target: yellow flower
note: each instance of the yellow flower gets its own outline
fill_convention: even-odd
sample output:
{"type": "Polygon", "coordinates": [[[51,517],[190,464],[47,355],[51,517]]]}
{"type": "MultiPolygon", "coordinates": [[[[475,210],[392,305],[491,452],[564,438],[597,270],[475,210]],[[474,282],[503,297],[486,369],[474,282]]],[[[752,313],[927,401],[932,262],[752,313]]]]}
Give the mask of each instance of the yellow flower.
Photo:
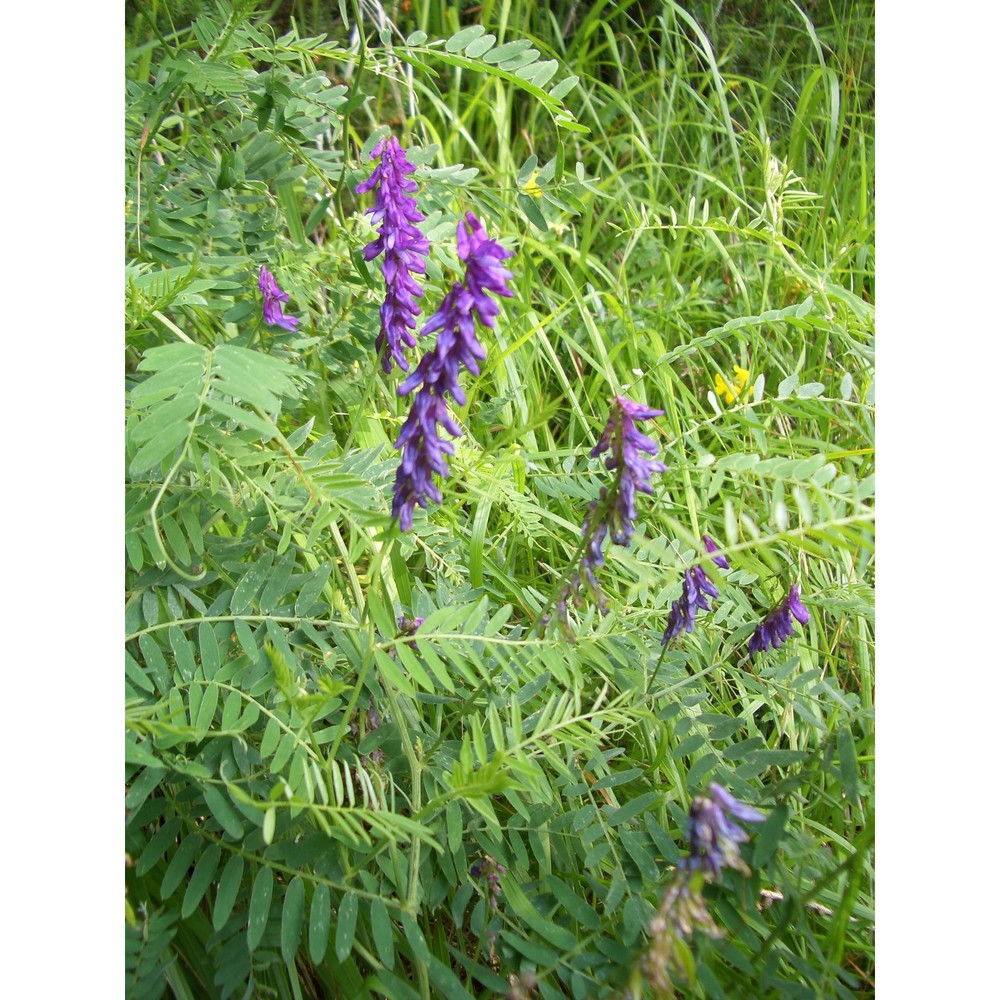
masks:
{"type": "Polygon", "coordinates": [[[715,393],[727,405],[733,404],[742,393],[747,384],[750,375],[749,371],[734,364],[733,369],[735,375],[731,383],[724,380],[721,374],[715,374],[715,393]]]}
{"type": "Polygon", "coordinates": [[[521,188],[524,193],[536,198],[540,198],[542,194],[541,189],[537,182],[538,170],[535,170],[531,176],[521,188]]]}

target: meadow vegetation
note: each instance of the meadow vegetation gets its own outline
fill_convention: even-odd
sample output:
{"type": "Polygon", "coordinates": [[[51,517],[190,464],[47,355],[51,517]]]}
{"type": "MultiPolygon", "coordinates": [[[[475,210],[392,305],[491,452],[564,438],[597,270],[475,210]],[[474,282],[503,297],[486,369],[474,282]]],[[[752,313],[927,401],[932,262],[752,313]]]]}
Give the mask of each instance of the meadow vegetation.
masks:
{"type": "Polygon", "coordinates": [[[873,997],[874,178],[873,4],[834,0],[445,4],[427,0],[145,2],[126,4],[126,963],[129,997],[563,998],[873,997]],[[418,286],[416,332],[441,309],[441,322],[403,352],[410,371],[382,362],[386,292],[408,314],[397,271],[401,260],[418,286]],[[401,464],[428,460],[438,435],[453,448],[433,495],[404,504],[401,464]],[[370,211],[389,196],[416,213],[401,256],[370,211]],[[366,181],[385,163],[392,136],[413,168],[378,191],[366,181]]]}

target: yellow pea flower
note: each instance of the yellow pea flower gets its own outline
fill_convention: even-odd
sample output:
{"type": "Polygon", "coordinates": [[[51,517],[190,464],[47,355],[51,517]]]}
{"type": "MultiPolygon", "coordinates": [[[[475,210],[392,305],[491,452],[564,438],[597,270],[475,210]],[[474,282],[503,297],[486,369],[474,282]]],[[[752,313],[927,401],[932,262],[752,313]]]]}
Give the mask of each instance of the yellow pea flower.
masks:
{"type": "Polygon", "coordinates": [[[539,171],[535,170],[531,176],[524,184],[521,189],[524,193],[536,198],[540,198],[542,194],[542,190],[538,184],[537,179],[539,171]]]}
{"type": "Polygon", "coordinates": [[[715,375],[715,388],[716,396],[728,405],[732,405],[743,392],[748,382],[750,375],[749,371],[734,364],[733,369],[735,374],[731,382],[725,381],[720,373],[715,375]]]}

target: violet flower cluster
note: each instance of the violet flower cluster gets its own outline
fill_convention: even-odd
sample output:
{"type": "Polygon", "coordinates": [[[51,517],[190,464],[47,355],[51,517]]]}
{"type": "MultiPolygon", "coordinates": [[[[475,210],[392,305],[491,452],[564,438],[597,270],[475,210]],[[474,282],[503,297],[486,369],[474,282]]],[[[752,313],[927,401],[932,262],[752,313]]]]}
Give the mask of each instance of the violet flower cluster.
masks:
{"type": "Polygon", "coordinates": [[[446,393],[459,405],[464,405],[467,398],[458,381],[462,365],[475,375],[480,374],[479,362],[486,358],[486,351],[476,336],[476,322],[493,329],[500,308],[490,295],[513,296],[509,283],[513,275],[501,262],[513,254],[487,236],[484,227],[470,211],[457,227],[458,256],[465,264],[464,281],[454,283],[440,307],[421,329],[421,336],[440,330],[435,346],[422,357],[415,371],[398,387],[400,397],[418,390],[395,447],[403,450],[394,488],[392,514],[404,532],[411,529],[415,506],[427,507],[430,500],[440,504],[442,497],[433,475],[448,476],[450,471],[446,456],[454,454],[454,444],[438,435],[439,426],[456,438],[462,431],[447,410],[446,393]]]}
{"type": "Polygon", "coordinates": [[[783,601],[769,612],[756,628],[750,639],[748,653],[751,660],[756,653],[780,647],[793,633],[793,617],[805,626],[809,620],[809,612],[802,603],[800,597],[800,585],[794,583],[783,601]]]}
{"type": "Polygon", "coordinates": [[[382,272],[385,283],[385,298],[380,310],[381,328],[375,345],[385,372],[390,373],[394,361],[404,373],[410,369],[403,346],[411,348],[417,344],[413,332],[420,309],[416,300],[423,292],[413,274],[425,274],[429,242],[416,225],[425,218],[412,195],[419,187],[409,176],[415,169],[394,135],[381,140],[371,153],[371,160],[380,160],[371,176],[354,189],[358,194],[376,190],[376,205],[365,212],[372,215],[372,224],[379,227],[379,236],[366,245],[363,251],[364,258],[370,262],[383,253],[382,272]]]}
{"type": "Polygon", "coordinates": [[[739,846],[749,840],[747,832],[734,823],[733,819],[754,823],[763,822],[765,818],[761,813],[738,800],[718,784],[711,783],[708,796],[694,796],[689,811],[688,836],[692,854],[680,861],[679,866],[688,871],[701,870],[707,879],[717,878],[725,866],[747,875],[751,873],[740,855],[739,846]]]}
{"type": "Polygon", "coordinates": [[[665,413],[617,395],[613,399],[611,413],[597,445],[590,451],[593,458],[607,452],[605,468],[618,473],[611,487],[602,487],[597,500],[591,501],[580,530],[583,543],[579,567],[556,598],[556,618],[565,635],[572,639],[568,622],[568,601],[578,608],[583,606],[585,593],[589,593],[603,615],[608,609],[596,577],[596,570],[604,565],[603,542],[610,531],[613,544],[628,546],[634,533],[636,520],[635,497],[637,490],[652,496],[651,473],[665,471],[667,466],[659,461],[644,456],[657,454],[656,444],[636,427],[636,421],[654,418],[665,413]]]}
{"type": "MultiPolygon", "coordinates": [[[[697,609],[711,610],[710,598],[717,598],[719,594],[718,590],[701,567],[697,566],[685,571],[681,597],[673,602],[667,625],[660,644],[665,645],[683,631],[693,631],[697,609]]],[[[719,550],[709,535],[702,535],[706,550],[711,555],[719,550]]],[[[727,559],[721,555],[714,555],[711,560],[721,568],[730,569],[727,559]]]]}
{"type": "Polygon", "coordinates": [[[620,396],[616,396],[611,414],[598,443],[591,451],[591,457],[597,457],[606,451],[611,452],[605,460],[606,468],[611,471],[620,470],[607,520],[613,543],[627,547],[634,532],[636,489],[653,496],[649,476],[654,472],[664,472],[667,467],[661,462],[645,458],[642,453],[654,456],[658,449],[651,439],[636,428],[635,421],[649,419],[662,415],[665,411],[653,409],[620,396]]]}
{"type": "Polygon", "coordinates": [[[691,848],[691,855],[681,860],[667,885],[656,913],[647,929],[648,943],[637,965],[639,980],[652,988],[654,997],[670,997],[674,995],[672,977],[676,972],[685,977],[685,963],[678,954],[680,942],[690,939],[695,929],[713,938],[721,938],[725,933],[714,923],[703,895],[703,883],[716,879],[727,866],[748,876],[751,872],[740,856],[740,845],[749,841],[749,835],[732,820],[761,823],[765,818],[761,813],[739,801],[717,783],[709,786],[708,796],[694,796],[690,809],[687,835],[691,848]]]}
{"type": "Polygon", "coordinates": [[[487,885],[487,892],[491,909],[496,910],[499,904],[499,900],[502,894],[499,877],[506,872],[506,866],[495,861],[490,855],[484,855],[482,859],[474,863],[470,868],[470,875],[474,878],[486,877],[487,885]]]}
{"type": "Polygon", "coordinates": [[[299,322],[298,318],[284,313],[281,304],[289,301],[289,295],[279,287],[273,274],[263,264],[260,269],[259,280],[259,287],[263,297],[262,311],[264,320],[268,325],[279,326],[294,333],[299,322]]]}

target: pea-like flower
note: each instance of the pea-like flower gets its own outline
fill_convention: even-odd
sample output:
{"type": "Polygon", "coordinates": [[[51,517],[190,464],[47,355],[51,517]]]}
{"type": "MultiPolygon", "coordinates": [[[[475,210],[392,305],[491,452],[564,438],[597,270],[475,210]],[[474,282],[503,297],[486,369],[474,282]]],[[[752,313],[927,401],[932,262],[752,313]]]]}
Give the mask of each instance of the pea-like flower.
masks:
{"type": "Polygon", "coordinates": [[[636,490],[653,495],[649,477],[653,472],[666,471],[666,464],[643,456],[656,454],[657,448],[653,441],[637,429],[634,421],[648,419],[664,414],[662,410],[654,409],[620,396],[614,396],[611,413],[597,445],[590,451],[593,458],[609,451],[605,461],[607,469],[618,473],[611,487],[601,487],[598,499],[591,502],[582,523],[581,534],[583,545],[578,569],[561,589],[555,603],[557,621],[567,638],[573,639],[569,629],[567,603],[571,599],[575,607],[582,607],[588,592],[602,614],[608,610],[594,571],[604,565],[603,542],[610,531],[613,544],[628,546],[634,533],[636,490]]]}
{"type": "Polygon", "coordinates": [[[612,471],[621,470],[608,519],[612,540],[616,544],[627,546],[634,532],[636,489],[653,496],[649,478],[652,473],[665,471],[667,467],[661,462],[644,458],[642,454],[655,455],[658,449],[651,439],[636,428],[635,421],[648,419],[662,415],[665,411],[653,409],[620,396],[615,396],[612,410],[599,442],[591,451],[592,457],[597,457],[606,451],[610,453],[605,460],[606,467],[612,471]]]}
{"type": "Polygon", "coordinates": [[[260,269],[259,280],[259,287],[263,296],[263,304],[262,309],[264,321],[269,325],[278,326],[293,332],[295,331],[299,321],[297,317],[285,314],[282,309],[282,303],[289,302],[289,295],[279,287],[273,274],[263,264],[260,269]]]}
{"type": "Polygon", "coordinates": [[[756,628],[750,639],[748,653],[751,659],[755,654],[771,649],[778,649],[793,633],[793,617],[803,625],[809,622],[809,612],[800,600],[800,584],[795,584],[790,587],[789,593],[783,601],[769,612],[756,628]]]}
{"type": "MultiPolygon", "coordinates": [[[[718,598],[719,591],[709,578],[702,567],[697,566],[685,571],[681,596],[672,603],[671,610],[661,644],[665,645],[684,631],[693,632],[697,609],[711,610],[710,598],[718,598]]],[[[719,550],[709,535],[702,535],[706,550],[718,567],[728,569],[730,565],[724,556],[714,554],[719,550]]]]}
{"type": "Polygon", "coordinates": [[[372,215],[372,224],[379,227],[379,236],[364,247],[363,255],[369,262],[384,253],[382,271],[385,284],[385,297],[380,310],[381,329],[375,345],[385,372],[390,373],[394,361],[404,372],[410,370],[403,346],[413,348],[417,343],[413,333],[420,308],[416,300],[423,292],[413,275],[425,273],[429,242],[416,225],[425,218],[412,194],[419,187],[409,176],[415,169],[394,135],[381,140],[371,153],[371,160],[380,160],[371,176],[355,188],[356,193],[376,192],[376,205],[365,212],[372,215]]]}
{"type": "Polygon", "coordinates": [[[734,377],[730,380],[725,380],[721,374],[715,374],[715,391],[718,398],[728,405],[735,403],[742,393],[749,379],[750,372],[737,365],[733,365],[734,377]]]}
{"type": "Polygon", "coordinates": [[[730,565],[727,559],[724,555],[715,555],[718,551],[718,547],[710,536],[705,533],[702,537],[706,550],[712,558],[714,563],[721,569],[729,569],[730,565]]]}
{"type": "Polygon", "coordinates": [[[462,431],[447,410],[446,392],[461,406],[468,400],[458,381],[462,365],[475,375],[480,373],[479,363],[488,355],[476,336],[476,322],[493,329],[500,308],[490,295],[512,296],[508,281],[514,276],[501,262],[513,254],[488,237],[480,221],[470,212],[457,226],[458,255],[466,266],[464,281],[453,285],[441,306],[425,324],[420,335],[440,331],[434,348],[422,357],[416,369],[397,389],[401,397],[418,390],[409,414],[394,446],[403,450],[395,481],[392,514],[404,532],[410,530],[416,505],[426,508],[430,500],[440,504],[442,496],[434,481],[435,474],[445,477],[451,473],[445,455],[454,455],[454,444],[438,435],[439,426],[456,438],[462,431]]]}
{"type": "Polygon", "coordinates": [[[665,631],[660,644],[665,645],[683,631],[693,631],[697,609],[711,610],[710,598],[718,597],[718,590],[701,567],[697,566],[685,571],[681,597],[673,602],[665,631]]]}
{"type": "Polygon", "coordinates": [[[689,812],[688,837],[691,849],[690,856],[681,860],[678,866],[689,871],[702,870],[707,878],[717,878],[725,866],[749,875],[749,870],[740,855],[739,845],[750,840],[747,832],[731,820],[736,819],[746,822],[763,822],[765,818],[761,813],[738,800],[718,784],[711,783],[708,796],[694,796],[689,812]]]}

